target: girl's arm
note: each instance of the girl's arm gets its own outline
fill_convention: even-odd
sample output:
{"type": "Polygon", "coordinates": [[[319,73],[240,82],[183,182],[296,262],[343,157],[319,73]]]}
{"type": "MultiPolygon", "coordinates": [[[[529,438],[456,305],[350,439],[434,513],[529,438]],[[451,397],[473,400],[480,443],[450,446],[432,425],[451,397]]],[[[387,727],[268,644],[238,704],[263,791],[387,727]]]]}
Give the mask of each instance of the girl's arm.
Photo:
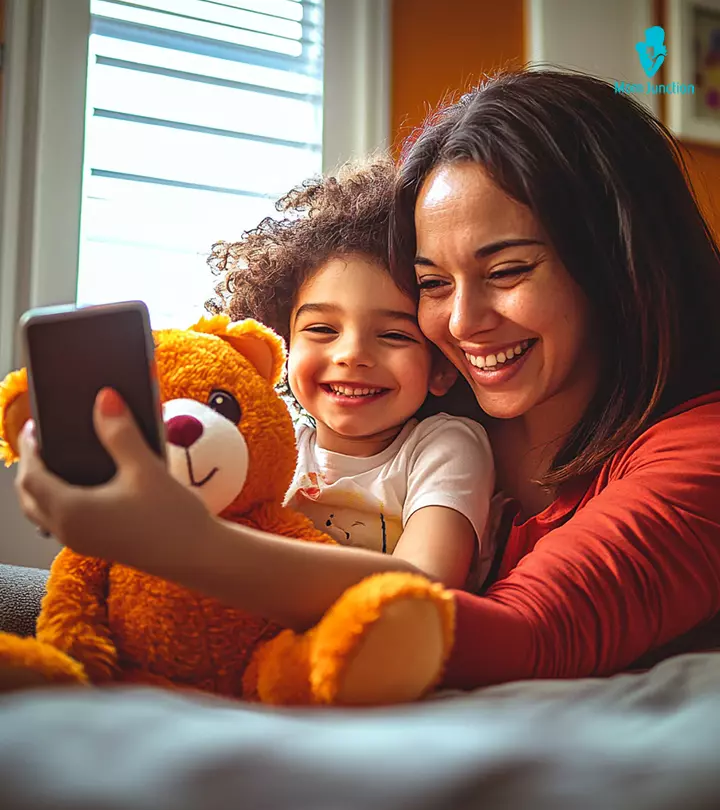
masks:
{"type": "Polygon", "coordinates": [[[435,579],[450,588],[462,588],[466,582],[477,543],[477,536],[469,520],[463,515],[454,509],[442,506],[427,506],[413,513],[410,517],[392,555],[393,559],[405,561],[429,577],[435,579]]]}
{"type": "Polygon", "coordinates": [[[452,588],[462,588],[466,585],[475,551],[479,552],[479,565],[492,557],[492,548],[479,548],[479,542],[486,544],[492,539],[487,529],[495,481],[494,466],[491,449],[485,430],[472,420],[438,414],[422,421],[412,432],[403,451],[408,453],[407,488],[403,511],[404,529],[392,555],[412,564],[429,576],[452,588]]]}

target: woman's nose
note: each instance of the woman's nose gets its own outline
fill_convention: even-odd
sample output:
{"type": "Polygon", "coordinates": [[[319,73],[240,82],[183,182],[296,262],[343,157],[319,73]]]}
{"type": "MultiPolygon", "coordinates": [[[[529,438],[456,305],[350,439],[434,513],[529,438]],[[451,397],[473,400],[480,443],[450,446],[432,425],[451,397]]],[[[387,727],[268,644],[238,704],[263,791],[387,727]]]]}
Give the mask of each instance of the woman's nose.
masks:
{"type": "Polygon", "coordinates": [[[452,336],[457,340],[470,340],[476,333],[489,331],[497,327],[502,319],[501,315],[492,307],[486,297],[477,292],[456,293],[453,300],[449,319],[448,328],[452,336]]]}

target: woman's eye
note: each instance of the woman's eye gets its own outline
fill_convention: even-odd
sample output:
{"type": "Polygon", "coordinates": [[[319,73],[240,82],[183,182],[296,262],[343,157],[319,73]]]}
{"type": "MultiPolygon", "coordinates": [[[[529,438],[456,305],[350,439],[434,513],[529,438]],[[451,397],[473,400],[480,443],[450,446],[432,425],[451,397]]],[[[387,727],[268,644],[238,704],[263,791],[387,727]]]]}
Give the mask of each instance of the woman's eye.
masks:
{"type": "Polygon", "coordinates": [[[231,394],[226,391],[220,390],[213,390],[208,399],[208,406],[236,425],[240,423],[242,412],[241,408],[236,398],[231,394]]]}
{"type": "Polygon", "coordinates": [[[418,281],[418,285],[420,290],[429,290],[436,289],[446,284],[447,283],[439,279],[423,279],[418,281]]]}
{"type": "Polygon", "coordinates": [[[533,270],[533,266],[522,265],[498,270],[490,273],[488,277],[491,280],[495,280],[514,279],[533,270]]]}

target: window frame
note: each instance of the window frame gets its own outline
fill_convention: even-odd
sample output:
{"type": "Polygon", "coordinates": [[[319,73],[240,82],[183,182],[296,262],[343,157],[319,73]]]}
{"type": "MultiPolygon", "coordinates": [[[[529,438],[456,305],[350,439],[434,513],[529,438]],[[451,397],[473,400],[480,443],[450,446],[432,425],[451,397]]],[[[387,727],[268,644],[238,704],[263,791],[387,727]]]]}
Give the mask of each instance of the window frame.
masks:
{"type": "MultiPolygon", "coordinates": [[[[74,302],[77,288],[85,125],[88,46],[90,31],[90,0],[7,0],[3,103],[0,113],[0,376],[22,363],[15,329],[20,314],[31,307],[74,302]]],[[[348,158],[361,156],[389,145],[390,71],[390,0],[325,0],[324,108],[323,113],[323,170],[329,171],[348,158]]]]}

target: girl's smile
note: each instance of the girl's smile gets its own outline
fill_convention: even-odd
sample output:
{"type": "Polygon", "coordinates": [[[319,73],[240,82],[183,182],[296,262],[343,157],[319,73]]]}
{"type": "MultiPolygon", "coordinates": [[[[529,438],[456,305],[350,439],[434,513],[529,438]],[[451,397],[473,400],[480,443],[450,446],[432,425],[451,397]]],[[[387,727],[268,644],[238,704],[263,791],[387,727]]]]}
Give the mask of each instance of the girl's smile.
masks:
{"type": "Polygon", "coordinates": [[[291,319],[288,378],[291,389],[303,409],[316,420],[318,443],[326,449],[358,456],[375,454],[391,443],[403,426],[421,407],[429,391],[444,393],[454,376],[442,373],[447,385],[440,387],[440,374],[434,370],[430,346],[418,327],[415,302],[396,286],[385,267],[363,254],[334,257],[320,267],[298,291],[291,319]]]}

